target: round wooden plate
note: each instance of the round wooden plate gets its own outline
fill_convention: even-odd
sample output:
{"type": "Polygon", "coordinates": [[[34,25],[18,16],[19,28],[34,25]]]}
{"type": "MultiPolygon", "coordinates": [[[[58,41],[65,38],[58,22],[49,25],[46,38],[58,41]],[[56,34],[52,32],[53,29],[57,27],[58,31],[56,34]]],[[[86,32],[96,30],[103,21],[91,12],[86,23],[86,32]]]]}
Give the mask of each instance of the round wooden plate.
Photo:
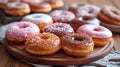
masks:
{"type": "Polygon", "coordinates": [[[94,52],[88,56],[86,57],[78,57],[70,56],[64,53],[63,50],[58,51],[56,54],[45,56],[40,56],[29,54],[24,48],[24,44],[17,44],[10,42],[6,40],[4,40],[5,47],[8,51],[8,52],[18,59],[21,60],[32,63],[38,64],[42,64],[57,65],[77,65],[84,64],[98,60],[102,58],[108,54],[112,49],[113,45],[113,41],[110,42],[110,43],[103,47],[96,47],[94,48],[94,52]]]}

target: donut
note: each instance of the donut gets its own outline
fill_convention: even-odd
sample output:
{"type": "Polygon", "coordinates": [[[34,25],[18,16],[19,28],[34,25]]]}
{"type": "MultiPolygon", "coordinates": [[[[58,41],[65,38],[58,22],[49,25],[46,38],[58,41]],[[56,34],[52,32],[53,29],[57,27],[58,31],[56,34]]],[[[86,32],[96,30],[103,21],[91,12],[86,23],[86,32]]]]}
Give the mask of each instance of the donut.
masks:
{"type": "Polygon", "coordinates": [[[49,15],[41,13],[34,13],[36,14],[25,15],[27,16],[23,17],[22,21],[29,21],[38,25],[41,30],[42,32],[43,30],[43,29],[46,25],[53,24],[53,20],[52,19],[49,15]]]}
{"type": "Polygon", "coordinates": [[[6,6],[5,13],[6,13],[13,16],[22,16],[30,13],[30,8],[28,4],[20,2],[9,2],[6,6]]]}
{"type": "Polygon", "coordinates": [[[77,33],[81,33],[86,34],[93,38],[93,40],[95,44],[95,46],[104,46],[108,44],[112,39],[112,32],[108,29],[102,26],[94,25],[89,24],[85,24],[85,25],[80,26],[76,32],[77,33]]]}
{"type": "Polygon", "coordinates": [[[60,38],[57,36],[51,33],[50,33],[46,32],[48,33],[43,33],[33,36],[27,38],[25,43],[25,47],[26,51],[30,53],[30,54],[39,55],[50,55],[56,53],[61,47],[60,42],[60,38]]]}
{"type": "Polygon", "coordinates": [[[25,42],[26,38],[30,36],[37,35],[39,32],[40,31],[38,27],[36,27],[38,26],[32,23],[28,22],[23,21],[25,22],[19,22],[9,26],[6,31],[6,35],[5,33],[6,37],[5,38],[9,41],[16,43],[21,43],[25,42]]]}
{"type": "Polygon", "coordinates": [[[74,31],[72,27],[68,24],[64,23],[62,23],[58,22],[60,23],[55,23],[44,27],[44,32],[49,32],[53,33],[58,36],[60,37],[68,33],[73,33],[74,31]]]}
{"type": "Polygon", "coordinates": [[[9,0],[0,0],[0,9],[5,9],[6,5],[7,4],[9,0]]]}
{"type": "Polygon", "coordinates": [[[63,36],[61,41],[62,43],[62,47],[65,53],[69,55],[76,56],[86,56],[90,55],[93,51],[94,45],[92,38],[85,34],[71,33],[68,34],[64,36],[63,36]]]}
{"type": "Polygon", "coordinates": [[[82,17],[85,16],[94,18],[97,17],[98,14],[100,10],[100,8],[94,5],[88,4],[72,4],[69,8],[69,10],[75,14],[77,18],[78,17],[82,17]]]}
{"type": "Polygon", "coordinates": [[[75,17],[75,16],[72,12],[65,10],[56,10],[52,12],[51,11],[50,15],[53,19],[54,22],[59,22],[68,23],[72,21],[75,17]]]}
{"type": "Polygon", "coordinates": [[[38,3],[42,1],[43,0],[20,0],[21,2],[30,3],[38,3]]]}
{"type": "Polygon", "coordinates": [[[54,9],[58,9],[64,6],[64,4],[63,0],[48,0],[47,2],[51,4],[53,10],[54,9]]]}
{"type": "Polygon", "coordinates": [[[52,9],[51,5],[49,3],[45,2],[41,2],[39,3],[30,3],[30,7],[32,12],[36,12],[47,13],[51,11],[52,9]]]}
{"type": "Polygon", "coordinates": [[[4,9],[3,10],[6,8],[6,4],[9,2],[15,2],[16,1],[16,2],[20,0],[1,0],[0,1],[0,9],[4,9]]]}
{"type": "Polygon", "coordinates": [[[110,6],[106,6],[102,7],[98,16],[98,17],[102,22],[107,24],[120,26],[120,10],[114,7],[110,6]]]}
{"type": "Polygon", "coordinates": [[[96,18],[84,17],[79,17],[74,19],[73,18],[73,22],[70,22],[70,24],[73,28],[75,31],[82,25],[87,24],[100,25],[100,21],[96,18]]]}

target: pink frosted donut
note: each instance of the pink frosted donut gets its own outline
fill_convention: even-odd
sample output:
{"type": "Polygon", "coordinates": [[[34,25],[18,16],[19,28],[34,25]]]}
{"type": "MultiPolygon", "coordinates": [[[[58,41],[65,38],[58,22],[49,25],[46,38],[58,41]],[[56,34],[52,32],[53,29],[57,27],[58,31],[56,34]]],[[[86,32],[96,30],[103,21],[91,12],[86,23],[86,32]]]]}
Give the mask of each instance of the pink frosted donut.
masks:
{"type": "Polygon", "coordinates": [[[54,22],[67,22],[68,23],[69,22],[75,18],[75,16],[72,12],[64,10],[56,10],[52,12],[51,11],[50,15],[53,19],[54,22]]]}
{"type": "Polygon", "coordinates": [[[46,32],[50,32],[55,34],[59,36],[62,36],[68,33],[73,33],[74,31],[72,27],[68,24],[64,23],[55,23],[50,25],[49,25],[44,28],[45,33],[46,32]]]}
{"type": "Polygon", "coordinates": [[[38,26],[32,23],[23,21],[23,22],[16,23],[12,25],[9,26],[6,31],[6,39],[13,42],[17,43],[24,42],[25,41],[27,37],[38,34],[40,30],[38,29],[40,28],[36,27],[38,26]]]}
{"type": "Polygon", "coordinates": [[[94,25],[89,24],[85,24],[85,25],[80,26],[77,31],[77,33],[83,33],[88,35],[94,38],[93,39],[93,40],[95,44],[95,46],[103,46],[110,42],[112,39],[112,32],[108,29],[102,26],[94,25]]]}

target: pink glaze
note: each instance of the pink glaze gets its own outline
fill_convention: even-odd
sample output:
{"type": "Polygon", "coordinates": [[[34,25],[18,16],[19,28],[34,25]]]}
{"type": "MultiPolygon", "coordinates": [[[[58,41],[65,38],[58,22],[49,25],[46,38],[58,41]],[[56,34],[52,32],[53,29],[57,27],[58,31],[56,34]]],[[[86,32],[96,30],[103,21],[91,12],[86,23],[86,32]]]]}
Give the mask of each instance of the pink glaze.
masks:
{"type": "Polygon", "coordinates": [[[43,0],[20,0],[21,2],[30,3],[38,3],[42,1],[43,0]]]}
{"type": "Polygon", "coordinates": [[[87,34],[92,37],[103,38],[107,38],[112,36],[112,32],[108,29],[102,26],[94,25],[89,24],[85,24],[85,25],[80,26],[77,31],[77,33],[82,33],[87,34]]]}
{"type": "Polygon", "coordinates": [[[50,25],[49,25],[44,28],[44,31],[47,32],[51,32],[59,36],[65,35],[65,34],[74,32],[73,28],[68,24],[64,23],[55,23],[50,25]]]}
{"type": "Polygon", "coordinates": [[[69,22],[75,18],[75,16],[72,12],[63,10],[56,10],[51,13],[50,14],[50,15],[53,19],[54,22],[69,22]]]}
{"type": "Polygon", "coordinates": [[[39,33],[40,30],[39,29],[35,24],[29,22],[21,21],[23,22],[16,23],[8,27],[6,31],[6,38],[11,41],[12,41],[16,40],[20,42],[25,41],[27,37],[34,35],[39,33]]]}

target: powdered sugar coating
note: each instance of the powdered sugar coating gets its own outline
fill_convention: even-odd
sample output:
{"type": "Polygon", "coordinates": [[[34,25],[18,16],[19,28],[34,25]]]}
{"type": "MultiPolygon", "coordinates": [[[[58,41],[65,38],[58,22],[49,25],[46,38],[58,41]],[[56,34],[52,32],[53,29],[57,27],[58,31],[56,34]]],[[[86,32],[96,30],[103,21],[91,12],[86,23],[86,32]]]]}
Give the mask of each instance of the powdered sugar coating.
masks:
{"type": "Polygon", "coordinates": [[[22,21],[29,21],[36,24],[43,23],[48,23],[52,21],[52,19],[49,15],[41,13],[34,13],[36,14],[31,14],[24,17],[23,17],[22,21]]]}
{"type": "Polygon", "coordinates": [[[108,29],[102,26],[94,25],[89,24],[85,24],[85,25],[80,26],[77,31],[77,33],[82,33],[87,34],[92,37],[103,38],[107,38],[112,36],[112,32],[108,29]]]}
{"type": "Polygon", "coordinates": [[[38,34],[40,30],[39,29],[35,24],[29,22],[21,21],[23,22],[16,23],[12,25],[9,26],[6,31],[6,38],[11,41],[17,41],[21,42],[25,41],[27,37],[37,34],[38,34]]]}
{"type": "Polygon", "coordinates": [[[64,10],[56,10],[52,12],[51,11],[50,15],[53,19],[54,22],[69,22],[75,18],[75,16],[72,12],[64,10]]]}
{"type": "Polygon", "coordinates": [[[64,23],[55,23],[50,25],[49,25],[44,28],[44,31],[47,32],[51,32],[59,36],[65,35],[65,34],[74,32],[73,28],[68,24],[64,23]]]}

